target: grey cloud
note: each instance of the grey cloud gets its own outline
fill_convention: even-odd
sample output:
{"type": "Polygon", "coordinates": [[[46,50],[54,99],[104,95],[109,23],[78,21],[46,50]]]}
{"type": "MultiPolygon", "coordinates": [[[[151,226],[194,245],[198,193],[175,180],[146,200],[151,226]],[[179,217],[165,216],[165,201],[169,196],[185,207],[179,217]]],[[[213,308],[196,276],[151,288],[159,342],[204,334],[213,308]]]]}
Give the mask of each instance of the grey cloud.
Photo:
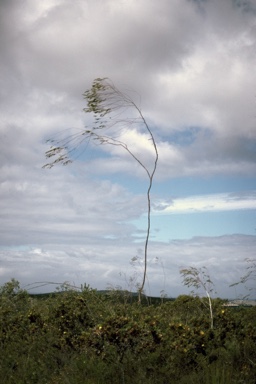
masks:
{"type": "MultiPolygon", "coordinates": [[[[17,278],[24,286],[39,281],[49,281],[62,282],[66,281],[79,287],[84,282],[100,289],[104,289],[109,285],[114,286],[120,286],[124,289],[129,289],[128,278],[137,274],[139,282],[142,275],[142,270],[140,260],[132,266],[128,264],[133,256],[140,256],[140,246],[124,242],[118,243],[114,240],[108,240],[102,249],[100,244],[89,245],[83,244],[75,246],[67,246],[64,252],[59,246],[46,245],[43,249],[13,250],[0,251],[1,258],[0,269],[0,283],[6,282],[13,277],[17,278]]],[[[245,257],[254,257],[255,252],[255,236],[242,236],[234,235],[215,238],[196,238],[185,241],[173,241],[168,244],[160,243],[151,243],[150,248],[150,255],[149,259],[147,289],[148,294],[159,295],[163,289],[170,298],[189,292],[182,284],[179,272],[180,267],[194,266],[199,268],[206,266],[217,291],[218,296],[226,298],[234,298],[248,293],[242,285],[235,288],[229,288],[229,285],[238,281],[245,270],[246,266],[245,257]]],[[[38,290],[50,291],[55,290],[51,284],[38,290]]]]}
{"type": "Polygon", "coordinates": [[[31,164],[11,165],[2,167],[0,188],[1,202],[1,221],[0,241],[2,245],[23,244],[45,244],[45,242],[79,242],[83,239],[89,242],[96,237],[101,238],[110,234],[114,233],[119,237],[129,237],[134,229],[132,226],[118,223],[139,215],[144,209],[144,197],[132,195],[119,185],[106,181],[93,181],[87,177],[84,169],[80,176],[75,166],[76,175],[70,175],[68,168],[61,168],[48,171],[39,168],[37,156],[31,160],[31,164]],[[33,167],[33,162],[36,158],[37,164],[33,167]]]}
{"type": "Polygon", "coordinates": [[[166,1],[164,3],[146,2],[129,5],[124,3],[123,6],[112,6],[111,2],[98,3],[84,2],[77,2],[75,7],[68,2],[64,2],[53,8],[36,20],[28,21],[26,17],[32,4],[28,1],[22,9],[17,2],[12,3],[12,7],[9,6],[7,12],[9,21],[13,20],[13,27],[12,31],[5,23],[3,34],[5,38],[3,44],[8,60],[7,64],[11,63],[16,74],[24,82],[34,86],[50,89],[54,86],[63,92],[67,89],[75,91],[78,96],[95,76],[106,75],[123,82],[122,77],[132,80],[134,85],[138,80],[141,85],[145,82],[152,84],[151,73],[166,68],[172,68],[180,65],[181,59],[190,51],[199,32],[196,19],[190,16],[190,9],[184,4],[183,8],[175,7],[166,1]],[[80,84],[84,74],[84,84],[80,84]],[[143,11],[144,18],[140,17],[143,11]],[[143,75],[142,82],[139,78],[143,75]],[[104,74],[102,72],[104,62],[104,74]]]}
{"type": "Polygon", "coordinates": [[[154,211],[162,211],[166,209],[168,207],[172,205],[173,205],[173,200],[171,199],[167,199],[163,202],[153,202],[152,207],[154,211]]]}
{"type": "Polygon", "coordinates": [[[246,200],[255,199],[256,195],[256,192],[254,191],[243,191],[239,193],[234,193],[234,192],[229,194],[228,196],[229,196],[231,200],[246,200]]]}
{"type": "MultiPolygon", "coordinates": [[[[13,0],[0,2],[0,46],[1,50],[0,69],[0,127],[1,131],[0,150],[1,211],[0,224],[0,242],[2,246],[34,245],[45,249],[41,253],[17,251],[14,257],[11,251],[2,254],[2,280],[17,276],[29,282],[33,279],[40,279],[41,271],[45,271],[45,278],[84,281],[83,277],[95,276],[91,283],[101,280],[107,283],[106,275],[112,279],[136,251],[132,242],[135,229],[128,221],[139,217],[145,210],[145,197],[141,192],[133,194],[126,178],[126,187],[105,180],[114,175],[133,176],[138,179],[143,176],[124,154],[115,154],[111,148],[102,150],[89,147],[89,155],[80,158],[70,168],[58,168],[48,171],[40,169],[44,162],[45,140],[60,130],[82,128],[91,120],[81,111],[85,104],[82,95],[96,76],[109,76],[120,89],[130,89],[138,93],[143,112],[152,125],[160,150],[158,179],[189,175],[238,174],[255,175],[255,96],[256,83],[254,79],[255,61],[255,16],[253,2],[164,0],[160,2],[154,0],[128,1],[71,1],[42,2],[13,0]],[[88,268],[81,264],[80,273],[74,260],[81,257],[88,268]],[[97,281],[97,264],[101,272],[97,281]],[[187,131],[193,132],[187,141],[187,131]],[[27,267],[32,260],[31,270],[27,267]]],[[[225,252],[232,258],[232,240],[228,246],[197,247],[193,242],[179,247],[172,243],[171,250],[160,243],[153,249],[152,257],[162,255],[165,261],[169,292],[177,292],[178,279],[173,271],[177,254],[183,260],[193,261],[200,250],[211,253],[212,257],[225,252]],[[176,255],[170,261],[167,255],[176,255]]],[[[244,254],[245,246],[244,242],[236,253],[237,257],[244,254]]]]}

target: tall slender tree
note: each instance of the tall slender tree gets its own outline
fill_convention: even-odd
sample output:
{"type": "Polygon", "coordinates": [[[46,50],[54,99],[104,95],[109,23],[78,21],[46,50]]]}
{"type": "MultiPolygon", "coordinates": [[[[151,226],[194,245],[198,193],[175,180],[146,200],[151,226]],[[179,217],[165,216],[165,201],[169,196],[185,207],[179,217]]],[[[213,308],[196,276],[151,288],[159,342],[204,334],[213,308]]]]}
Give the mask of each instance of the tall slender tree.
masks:
{"type": "Polygon", "coordinates": [[[130,155],[143,169],[148,177],[147,198],[147,226],[144,250],[144,265],[142,282],[138,291],[138,300],[141,301],[141,296],[144,289],[147,273],[148,250],[151,222],[151,190],[158,161],[158,150],[154,136],[143,114],[141,109],[130,96],[128,93],[121,92],[108,78],[98,78],[93,81],[91,88],[83,94],[88,106],[84,108],[85,113],[93,114],[93,122],[90,126],[74,134],[67,134],[61,139],[53,139],[47,140],[51,145],[50,149],[46,151],[46,158],[51,160],[43,168],[50,168],[58,164],[66,165],[73,161],[73,154],[78,148],[91,142],[102,145],[110,145],[120,147],[130,155]],[[153,149],[153,159],[150,166],[146,165],[143,155],[139,156],[127,143],[123,142],[121,138],[123,131],[128,129],[136,129],[143,130],[147,134],[153,149]]]}

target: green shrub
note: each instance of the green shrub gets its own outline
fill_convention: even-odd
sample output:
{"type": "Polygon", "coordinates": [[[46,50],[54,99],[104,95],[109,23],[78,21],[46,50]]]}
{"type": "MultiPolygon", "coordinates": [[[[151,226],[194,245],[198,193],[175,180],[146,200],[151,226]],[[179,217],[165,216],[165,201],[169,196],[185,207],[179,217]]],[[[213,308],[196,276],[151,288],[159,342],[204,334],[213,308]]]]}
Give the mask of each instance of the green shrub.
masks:
{"type": "Polygon", "coordinates": [[[209,328],[209,313],[201,299],[188,296],[180,296],[177,300],[151,305],[140,305],[135,301],[128,302],[124,300],[115,301],[111,296],[99,293],[86,287],[80,292],[68,290],[39,298],[32,296],[21,290],[17,281],[13,280],[0,288],[0,377],[5,384],[28,383],[48,384],[71,383],[136,383],[215,384],[255,384],[256,366],[256,331],[255,322],[256,308],[245,308],[235,309],[223,307],[221,299],[213,300],[214,320],[214,329],[209,328]]]}

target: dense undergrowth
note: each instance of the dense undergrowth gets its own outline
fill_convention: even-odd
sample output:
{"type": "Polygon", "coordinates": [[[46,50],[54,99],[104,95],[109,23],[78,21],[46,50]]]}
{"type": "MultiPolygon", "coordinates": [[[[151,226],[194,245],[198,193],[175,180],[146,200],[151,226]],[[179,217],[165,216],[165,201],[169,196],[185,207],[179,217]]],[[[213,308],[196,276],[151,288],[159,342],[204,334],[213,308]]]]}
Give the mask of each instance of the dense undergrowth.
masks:
{"type": "Polygon", "coordinates": [[[148,299],[139,305],[133,297],[122,293],[113,291],[108,294],[102,294],[87,287],[80,292],[69,290],[43,297],[32,296],[20,289],[18,283],[13,280],[0,288],[0,372],[1,382],[5,384],[41,383],[50,384],[140,383],[215,384],[255,384],[256,370],[256,308],[223,308],[223,300],[213,299],[214,329],[210,329],[209,311],[204,300],[183,295],[174,300],[151,304],[148,299]]]}

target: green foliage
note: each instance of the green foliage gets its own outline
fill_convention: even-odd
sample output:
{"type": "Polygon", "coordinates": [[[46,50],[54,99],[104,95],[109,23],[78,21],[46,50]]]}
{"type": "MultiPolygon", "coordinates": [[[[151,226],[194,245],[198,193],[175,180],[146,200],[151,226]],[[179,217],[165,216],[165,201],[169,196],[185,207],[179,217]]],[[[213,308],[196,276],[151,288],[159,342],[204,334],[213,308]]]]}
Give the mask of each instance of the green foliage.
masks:
{"type": "MultiPolygon", "coordinates": [[[[91,89],[87,90],[83,95],[87,102],[87,107],[83,110],[87,113],[93,113],[97,123],[101,118],[108,114],[112,111],[117,109],[124,103],[118,104],[121,102],[116,103],[117,99],[116,94],[112,92],[110,86],[113,86],[107,80],[107,78],[98,78],[93,81],[91,89]]],[[[98,128],[102,128],[105,126],[101,123],[98,128]]]]}
{"type": "Polygon", "coordinates": [[[255,383],[256,365],[256,308],[231,308],[223,307],[223,301],[216,299],[212,302],[215,315],[215,327],[211,330],[208,325],[208,311],[200,298],[182,295],[175,300],[152,305],[140,305],[135,301],[128,301],[106,293],[102,294],[85,285],[81,291],[66,290],[40,298],[30,296],[19,288],[18,282],[12,281],[3,286],[0,291],[0,378],[6,384],[23,383],[54,384],[69,383],[73,384],[86,383],[143,383],[212,384],[255,383]]]}
{"type": "Polygon", "coordinates": [[[18,299],[22,296],[25,295],[27,295],[27,292],[21,289],[18,281],[14,279],[11,279],[10,281],[6,283],[1,287],[0,288],[0,294],[2,298],[5,297],[10,297],[8,298],[15,296],[17,300],[18,299]]]}

